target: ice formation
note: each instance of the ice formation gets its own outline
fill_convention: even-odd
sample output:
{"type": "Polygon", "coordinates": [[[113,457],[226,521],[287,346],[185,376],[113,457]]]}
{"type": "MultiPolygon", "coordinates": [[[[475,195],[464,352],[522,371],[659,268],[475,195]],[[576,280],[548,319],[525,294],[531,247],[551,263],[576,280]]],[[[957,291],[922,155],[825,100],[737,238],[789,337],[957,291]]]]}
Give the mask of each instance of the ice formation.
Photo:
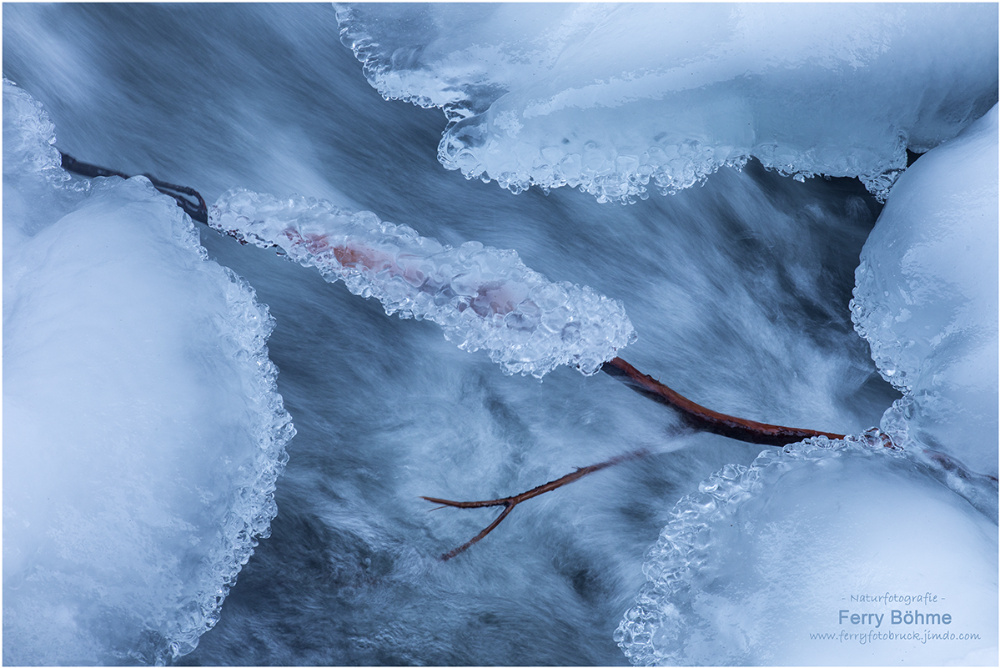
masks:
{"type": "Polygon", "coordinates": [[[751,155],[768,167],[802,178],[818,174],[860,177],[874,194],[883,198],[906,161],[905,149],[921,152],[951,138],[998,100],[996,8],[978,4],[703,4],[616,4],[343,5],[338,10],[342,41],[354,50],[370,82],[384,97],[444,109],[449,123],[438,149],[443,166],[518,192],[532,185],[548,188],[570,185],[593,194],[601,201],[626,201],[645,196],[650,183],[663,192],[694,185],[724,165],[742,166],[751,155]]]}
{"type": "Polygon", "coordinates": [[[377,297],[388,314],[398,313],[400,317],[431,320],[443,328],[446,337],[468,352],[485,349],[507,374],[529,374],[539,378],[561,364],[573,365],[586,375],[593,374],[622,347],[633,341],[636,335],[621,303],[596,293],[593,289],[564,282],[553,283],[523,264],[515,251],[494,249],[472,241],[455,248],[418,235],[411,227],[383,222],[372,212],[349,212],[326,201],[300,197],[283,199],[235,188],[222,196],[210,210],[210,226],[263,247],[278,246],[288,257],[306,266],[315,266],[330,283],[342,279],[350,291],[365,298],[377,297]]]}
{"type": "MultiPolygon", "coordinates": [[[[934,664],[995,665],[997,661],[997,525],[900,450],[883,447],[879,433],[837,441],[822,438],[763,452],[750,467],[728,466],[678,502],[643,568],[648,581],[614,635],[629,659],[636,665],[843,665],[934,664]]],[[[996,486],[980,480],[989,489],[995,498],[996,486]]]]}
{"type": "Polygon", "coordinates": [[[143,177],[76,182],[61,170],[52,123],[27,92],[4,80],[3,455],[3,660],[5,664],[131,664],[167,661],[194,649],[200,635],[214,625],[230,585],[275,516],[274,484],[286,461],[285,445],[294,431],[276,388],[276,373],[265,346],[273,321],[245,282],[207,257],[190,220],[143,177]]]}
{"type": "Polygon", "coordinates": [[[900,178],[864,247],[856,276],[852,315],[857,331],[870,342],[873,358],[882,376],[905,394],[884,415],[881,427],[901,445],[912,440],[950,454],[975,471],[996,475],[998,468],[998,268],[998,117],[997,106],[958,137],[927,153],[900,178]]]}

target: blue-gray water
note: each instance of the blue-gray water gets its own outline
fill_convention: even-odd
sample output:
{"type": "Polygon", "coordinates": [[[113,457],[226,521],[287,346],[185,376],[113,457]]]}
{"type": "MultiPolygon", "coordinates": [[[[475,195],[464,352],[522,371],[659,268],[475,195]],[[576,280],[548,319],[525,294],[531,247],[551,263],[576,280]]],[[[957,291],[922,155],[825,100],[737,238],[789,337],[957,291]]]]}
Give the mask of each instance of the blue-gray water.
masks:
{"type": "MultiPolygon", "coordinates": [[[[211,202],[229,187],[328,198],[453,244],[469,240],[518,251],[524,263],[551,278],[584,284],[623,302],[641,338],[621,356],[706,406],[762,421],[850,433],[875,425],[895,395],[874,371],[866,345],[852,330],[847,306],[860,250],[880,208],[858,183],[842,180],[794,182],[751,165],[742,172],[718,172],[705,186],[627,206],[600,205],[576,191],[510,193],[445,170],[436,162],[436,146],[444,120],[440,112],[384,100],[368,85],[350,51],[340,44],[333,9],[327,5],[3,5],[3,73],[45,104],[57,128],[59,148],[85,161],[195,187],[211,202]]],[[[431,323],[400,320],[301,267],[204,229],[202,239],[212,256],[250,281],[277,321],[269,351],[280,370],[279,387],[298,430],[276,496],[280,512],[223,606],[221,619],[183,664],[623,664],[611,635],[643,580],[641,562],[675,501],[726,463],[749,463],[762,447],[682,430],[676,416],[604,375],[587,378],[565,367],[539,381],[505,376],[484,355],[459,352],[431,323]],[[503,497],[638,447],[652,453],[520,506],[492,535],[460,557],[444,564],[435,557],[469,539],[496,515],[493,510],[430,510],[419,494],[461,499],[503,497]]]]}

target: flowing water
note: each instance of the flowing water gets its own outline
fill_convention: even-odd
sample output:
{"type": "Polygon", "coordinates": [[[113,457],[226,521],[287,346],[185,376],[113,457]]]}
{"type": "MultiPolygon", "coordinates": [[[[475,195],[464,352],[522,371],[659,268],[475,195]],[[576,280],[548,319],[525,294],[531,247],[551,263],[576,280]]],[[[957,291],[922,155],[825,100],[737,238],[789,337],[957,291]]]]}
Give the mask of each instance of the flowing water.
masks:
{"type": "MultiPolygon", "coordinates": [[[[705,406],[751,419],[849,434],[873,426],[898,394],[877,375],[866,344],[853,330],[848,307],[859,253],[881,207],[857,181],[813,179],[801,184],[750,163],[743,171],[721,170],[703,186],[626,205],[604,204],[573,190],[510,192],[443,169],[436,159],[442,113],[382,99],[367,83],[353,54],[339,42],[335,11],[327,5],[7,5],[3,7],[4,74],[45,105],[57,129],[58,147],[81,160],[196,188],[210,204],[232,186],[283,197],[299,194],[370,212],[455,247],[469,240],[517,252],[524,264],[552,280],[586,285],[623,304],[640,338],[619,352],[629,362],[705,406]]],[[[603,374],[588,377],[562,366],[543,379],[507,375],[484,354],[458,351],[432,322],[399,319],[307,268],[203,228],[201,239],[212,257],[248,280],[278,323],[268,343],[283,399],[297,429],[276,494],[278,515],[226,600],[220,620],[181,664],[620,664],[626,661],[611,636],[643,580],[642,561],[676,501],[725,464],[747,464],[764,448],[686,430],[674,414],[603,374]],[[484,541],[448,563],[437,557],[469,539],[496,516],[496,510],[436,510],[419,495],[467,500],[508,496],[590,464],[641,448],[650,453],[522,505],[484,541]]]]}

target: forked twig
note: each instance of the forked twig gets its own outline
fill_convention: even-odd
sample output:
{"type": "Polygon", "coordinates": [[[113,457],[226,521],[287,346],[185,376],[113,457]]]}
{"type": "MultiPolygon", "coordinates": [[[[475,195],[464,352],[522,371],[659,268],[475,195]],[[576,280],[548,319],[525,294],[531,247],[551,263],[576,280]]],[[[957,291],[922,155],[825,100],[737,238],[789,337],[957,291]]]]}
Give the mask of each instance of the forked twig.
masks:
{"type": "MultiPolygon", "coordinates": [[[[606,373],[621,380],[641,394],[677,410],[688,425],[696,430],[714,433],[738,440],[763,445],[782,446],[808,438],[822,436],[836,440],[844,439],[843,435],[806,429],[793,428],[757,422],[720,413],[706,408],[688,399],[651,377],[640,372],[627,362],[617,357],[602,366],[606,373]]],[[[581,468],[570,474],[517,495],[500,499],[484,501],[459,502],[430,497],[420,497],[432,502],[459,508],[475,508],[497,506],[504,506],[504,511],[488,526],[470,541],[442,555],[441,559],[446,561],[463,552],[486,536],[505,519],[517,504],[521,502],[571,483],[591,473],[643,455],[646,451],[636,451],[592,466],[581,468]]]]}
{"type": "Polygon", "coordinates": [[[577,469],[571,473],[516,495],[499,499],[476,501],[454,501],[433,497],[421,496],[425,500],[445,506],[460,508],[477,508],[499,506],[504,506],[503,512],[489,525],[473,538],[464,544],[440,556],[442,561],[446,561],[463,552],[486,536],[507,517],[517,504],[545,493],[552,491],[590,474],[626,461],[639,458],[649,453],[644,449],[618,456],[600,463],[577,469]]]}

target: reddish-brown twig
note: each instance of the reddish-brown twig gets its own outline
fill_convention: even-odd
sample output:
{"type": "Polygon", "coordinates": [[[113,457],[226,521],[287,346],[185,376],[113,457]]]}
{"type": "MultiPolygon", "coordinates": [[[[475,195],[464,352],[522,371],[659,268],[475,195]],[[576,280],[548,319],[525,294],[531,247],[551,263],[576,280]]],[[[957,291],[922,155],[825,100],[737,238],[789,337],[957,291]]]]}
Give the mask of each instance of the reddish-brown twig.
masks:
{"type": "Polygon", "coordinates": [[[845,435],[807,429],[793,428],[761,423],[716,412],[693,402],[651,377],[642,373],[626,361],[616,357],[603,365],[602,370],[624,382],[637,392],[677,410],[685,421],[693,428],[756,444],[782,446],[809,438],[821,436],[836,440],[843,439],[845,435]]]}
{"type": "Polygon", "coordinates": [[[486,536],[508,516],[517,504],[573,482],[590,474],[626,461],[638,458],[647,454],[647,450],[637,450],[608,460],[597,464],[577,469],[573,472],[557,479],[516,495],[499,499],[476,501],[454,501],[432,497],[422,496],[425,500],[445,506],[461,508],[476,508],[500,506],[504,506],[503,512],[489,525],[473,538],[464,544],[442,555],[441,560],[446,561],[463,552],[486,536]]]}

